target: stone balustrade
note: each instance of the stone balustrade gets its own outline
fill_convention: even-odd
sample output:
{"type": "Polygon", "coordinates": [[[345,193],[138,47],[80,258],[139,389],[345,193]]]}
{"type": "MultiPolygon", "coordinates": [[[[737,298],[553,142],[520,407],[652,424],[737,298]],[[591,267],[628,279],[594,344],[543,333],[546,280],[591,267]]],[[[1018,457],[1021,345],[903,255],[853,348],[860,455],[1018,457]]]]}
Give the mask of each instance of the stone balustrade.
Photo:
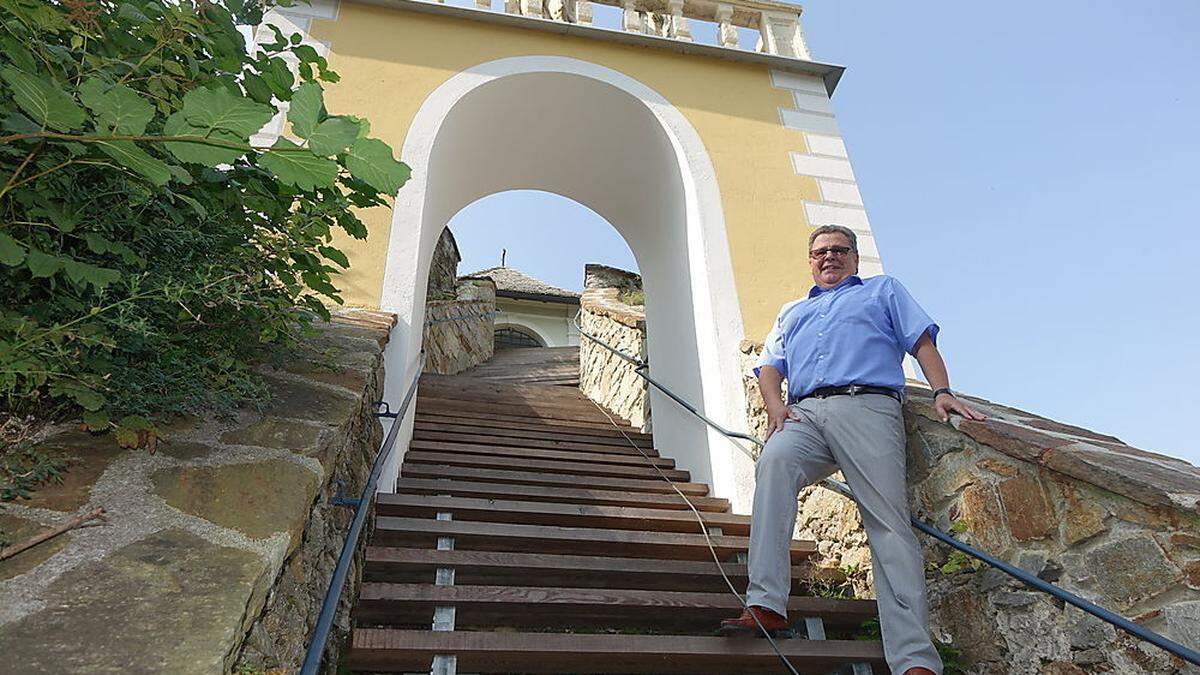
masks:
{"type": "MultiPolygon", "coordinates": [[[[619,8],[622,12],[620,29],[624,31],[686,41],[695,40],[689,21],[697,21],[712,24],[715,30],[715,45],[732,49],[742,49],[738,28],[750,29],[759,33],[754,51],[809,61],[811,57],[804,38],[800,20],[801,6],[768,0],[739,0],[728,2],[709,0],[594,0],[598,4],[619,8]]],[[[504,0],[503,11],[508,14],[585,25],[593,25],[592,0],[504,0]]],[[[492,10],[492,0],[474,0],[476,9],[492,10]]]]}

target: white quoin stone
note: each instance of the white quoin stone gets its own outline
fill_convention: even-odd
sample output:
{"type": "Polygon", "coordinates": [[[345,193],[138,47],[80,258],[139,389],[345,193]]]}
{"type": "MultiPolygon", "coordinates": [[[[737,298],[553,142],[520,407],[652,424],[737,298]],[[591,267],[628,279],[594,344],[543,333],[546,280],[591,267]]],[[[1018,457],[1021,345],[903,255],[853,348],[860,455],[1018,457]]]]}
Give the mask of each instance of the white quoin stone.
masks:
{"type": "Polygon", "coordinates": [[[735,26],[732,24],[733,6],[729,4],[722,3],[717,5],[714,18],[718,25],[717,39],[720,46],[730,48],[738,48],[740,45],[739,36],[735,26]]]}
{"type": "Polygon", "coordinates": [[[684,0],[668,0],[668,8],[670,15],[671,25],[670,36],[678,39],[692,41],[692,36],[688,26],[687,19],[683,16],[684,0]]]}
{"type": "Polygon", "coordinates": [[[798,14],[762,11],[760,22],[760,37],[758,43],[758,51],[783,56],[809,60],[811,56],[804,39],[798,14]]]}

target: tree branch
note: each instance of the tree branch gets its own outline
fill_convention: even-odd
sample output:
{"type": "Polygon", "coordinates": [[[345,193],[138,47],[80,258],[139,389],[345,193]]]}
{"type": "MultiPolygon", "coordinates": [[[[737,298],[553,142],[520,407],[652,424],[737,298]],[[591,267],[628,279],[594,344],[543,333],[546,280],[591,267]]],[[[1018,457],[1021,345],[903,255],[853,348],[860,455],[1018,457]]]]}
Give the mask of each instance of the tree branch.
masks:
{"type": "Polygon", "coordinates": [[[51,529],[0,550],[0,561],[14,556],[21,552],[89,522],[93,520],[107,520],[105,508],[97,508],[89,513],[73,517],[64,523],[51,529]]]}

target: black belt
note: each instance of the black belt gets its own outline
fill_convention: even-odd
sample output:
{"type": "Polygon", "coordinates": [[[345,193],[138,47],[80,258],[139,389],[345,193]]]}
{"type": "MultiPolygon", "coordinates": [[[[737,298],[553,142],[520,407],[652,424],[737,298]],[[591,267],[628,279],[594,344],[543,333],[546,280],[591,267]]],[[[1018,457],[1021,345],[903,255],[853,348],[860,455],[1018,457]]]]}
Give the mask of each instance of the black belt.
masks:
{"type": "Polygon", "coordinates": [[[791,404],[807,398],[824,398],[843,395],[853,396],[864,394],[879,394],[888,396],[902,403],[901,393],[891,388],[869,385],[853,385],[823,387],[816,389],[802,397],[789,399],[791,404]]]}

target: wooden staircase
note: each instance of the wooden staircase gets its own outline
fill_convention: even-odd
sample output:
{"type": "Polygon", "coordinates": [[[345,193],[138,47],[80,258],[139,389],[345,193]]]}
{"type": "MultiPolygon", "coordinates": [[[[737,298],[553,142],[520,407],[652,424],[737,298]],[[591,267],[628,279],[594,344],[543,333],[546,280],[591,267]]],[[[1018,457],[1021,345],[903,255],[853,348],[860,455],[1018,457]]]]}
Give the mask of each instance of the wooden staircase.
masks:
{"type": "MultiPolygon", "coordinates": [[[[347,664],[357,672],[540,673],[787,673],[766,639],[714,637],[719,619],[738,614],[741,607],[720,574],[694,515],[649,463],[661,469],[701,512],[712,542],[735,588],[745,591],[749,518],[729,513],[730,506],[654,450],[652,436],[615,425],[574,387],[483,380],[470,373],[463,376],[423,376],[417,400],[414,438],[405,457],[395,493],[379,495],[347,664]]],[[[806,624],[812,638],[847,636],[875,613],[875,602],[803,596],[813,542],[794,541],[791,548],[796,587],[788,609],[804,637],[806,624]]],[[[879,642],[796,638],[777,643],[800,673],[828,673],[866,662],[855,672],[885,671],[879,642]]]]}

